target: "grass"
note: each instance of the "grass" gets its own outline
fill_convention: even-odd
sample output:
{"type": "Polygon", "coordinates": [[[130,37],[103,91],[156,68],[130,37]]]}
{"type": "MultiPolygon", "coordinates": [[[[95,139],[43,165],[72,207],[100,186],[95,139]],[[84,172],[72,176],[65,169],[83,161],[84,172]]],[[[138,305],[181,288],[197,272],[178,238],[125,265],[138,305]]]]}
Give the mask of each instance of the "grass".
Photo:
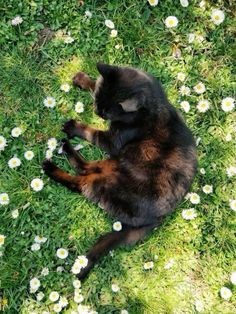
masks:
{"type": "MultiPolygon", "coordinates": [[[[204,306],[204,313],[219,313],[232,314],[236,312],[235,288],[229,279],[232,272],[236,270],[235,257],[235,212],[229,207],[229,200],[236,198],[235,177],[227,177],[226,169],[235,163],[235,112],[224,112],[221,108],[221,100],[226,97],[235,97],[235,87],[233,71],[234,6],[232,1],[206,1],[206,10],[199,8],[199,1],[192,0],[188,8],[183,8],[178,1],[160,0],[158,5],[152,8],[146,1],[87,1],[81,6],[78,1],[22,1],[10,0],[1,5],[0,38],[1,49],[0,56],[1,77],[0,82],[0,134],[6,138],[8,146],[0,154],[0,167],[1,171],[0,194],[6,192],[11,199],[8,205],[0,205],[0,234],[5,235],[5,243],[1,246],[0,271],[1,307],[4,313],[41,313],[46,310],[53,314],[52,304],[47,297],[54,289],[70,301],[63,313],[70,313],[78,307],[73,300],[73,292],[71,267],[76,257],[85,253],[99,235],[111,229],[112,220],[99,208],[80,195],[71,192],[49,180],[41,171],[41,164],[45,157],[48,139],[52,137],[62,138],[61,127],[64,121],[75,118],[102,128],[106,127],[103,121],[94,114],[91,107],[92,99],[89,93],[72,88],[68,94],[60,91],[60,85],[65,82],[71,83],[71,78],[77,71],[82,70],[96,77],[96,62],[100,61],[121,65],[133,65],[160,77],[172,104],[180,110],[180,101],[188,100],[191,108],[188,113],[181,112],[196,138],[202,138],[198,146],[199,168],[205,168],[206,174],[198,173],[191,190],[201,196],[201,204],[193,205],[185,199],[172,215],[167,218],[164,224],[144,241],[133,248],[121,248],[104,258],[82,285],[83,304],[89,305],[100,314],[120,313],[123,308],[132,314],[171,314],[196,313],[195,300],[200,300],[204,306]],[[29,280],[37,276],[41,283],[39,290],[46,294],[42,301],[37,301],[36,294],[29,293],[29,280]],[[185,84],[191,88],[191,96],[181,97],[178,90],[182,83],[176,79],[178,72],[184,72],[187,76],[185,84]],[[210,16],[212,8],[222,9],[225,14],[225,21],[217,27],[212,23],[210,16]],[[193,220],[184,220],[181,214],[183,208],[195,207],[198,216],[193,220]],[[177,28],[167,29],[162,21],[170,15],[176,16],[180,22],[177,28]],[[48,239],[37,252],[30,249],[36,235],[42,235],[48,239]],[[31,179],[41,177],[45,185],[41,192],[34,192],[30,187],[31,179]],[[119,34],[114,39],[109,36],[110,31],[104,24],[105,19],[112,19],[119,34]],[[209,99],[210,109],[202,114],[195,108],[200,99],[209,99]],[[22,161],[20,168],[10,169],[6,162],[16,154],[22,161]],[[58,105],[51,110],[43,106],[45,96],[54,96],[58,105]],[[56,251],[60,246],[69,250],[69,256],[65,261],[56,258],[56,251]],[[206,85],[206,92],[198,97],[192,88],[200,81],[206,85]],[[230,288],[233,294],[230,300],[224,300],[219,293],[222,286],[230,288]],[[193,43],[188,43],[188,34],[193,32],[206,38],[202,43],[195,39],[193,43]],[[75,101],[82,101],[85,105],[85,111],[78,115],[74,110],[75,101]],[[18,138],[11,137],[11,130],[18,125],[23,129],[23,134],[18,138]],[[24,160],[23,153],[30,148],[36,156],[30,161],[24,160]],[[23,18],[23,23],[13,27],[10,22],[17,14],[23,18]],[[66,45],[62,37],[70,31],[75,42],[66,45]],[[154,261],[154,269],[145,272],[142,265],[150,260],[154,261]],[[206,184],[213,185],[213,194],[204,194],[201,188],[206,184]],[[111,283],[117,283],[121,290],[117,293],[112,292],[111,283]],[[43,277],[40,273],[44,267],[49,267],[49,276],[43,277]],[[11,214],[14,209],[19,209],[19,216],[14,220],[11,214]],[[173,51],[180,48],[181,54],[179,58],[173,57],[173,51]],[[169,270],[164,267],[172,258],[175,262],[169,270]],[[85,17],[85,10],[92,11],[92,18],[85,17]],[[56,272],[59,265],[64,267],[63,273],[56,272]],[[233,137],[229,142],[225,139],[228,132],[233,137]],[[45,26],[54,37],[45,35],[45,26]]],[[[105,158],[104,153],[89,143],[83,142],[82,154],[89,160],[105,158]]],[[[65,169],[72,171],[65,157],[54,152],[53,160],[65,169]]],[[[82,143],[78,138],[72,143],[82,143]]]]}

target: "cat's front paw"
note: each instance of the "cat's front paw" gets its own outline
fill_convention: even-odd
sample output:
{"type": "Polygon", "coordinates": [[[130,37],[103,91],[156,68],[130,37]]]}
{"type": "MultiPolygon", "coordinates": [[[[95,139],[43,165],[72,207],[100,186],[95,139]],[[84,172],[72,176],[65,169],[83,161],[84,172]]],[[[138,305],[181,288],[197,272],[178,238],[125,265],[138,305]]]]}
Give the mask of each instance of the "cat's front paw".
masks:
{"type": "Polygon", "coordinates": [[[42,167],[45,173],[48,175],[52,174],[57,168],[57,167],[53,162],[49,160],[44,160],[46,161],[43,161],[42,167]]]}
{"type": "Polygon", "coordinates": [[[91,80],[89,76],[86,73],[82,72],[78,72],[73,78],[73,84],[78,87],[82,89],[89,89],[91,84],[91,80]]]}
{"type": "Polygon", "coordinates": [[[72,138],[76,135],[77,123],[75,120],[72,119],[64,123],[62,130],[62,132],[66,133],[68,137],[68,138],[72,138]]]}

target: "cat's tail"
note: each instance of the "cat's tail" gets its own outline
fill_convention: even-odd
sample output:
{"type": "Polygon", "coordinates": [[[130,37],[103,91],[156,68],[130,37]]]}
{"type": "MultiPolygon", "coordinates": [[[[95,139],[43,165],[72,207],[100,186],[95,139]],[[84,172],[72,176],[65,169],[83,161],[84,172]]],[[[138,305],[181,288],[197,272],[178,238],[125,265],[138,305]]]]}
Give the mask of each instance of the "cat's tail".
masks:
{"type": "Polygon", "coordinates": [[[105,255],[110,251],[116,248],[121,245],[135,244],[138,241],[146,236],[150,231],[156,227],[160,226],[163,220],[163,217],[160,217],[156,222],[152,224],[139,227],[133,227],[126,225],[122,225],[122,230],[118,232],[119,231],[113,231],[103,235],[98,240],[95,244],[90,250],[87,254],[88,263],[86,267],[81,269],[80,273],[76,276],[81,280],[84,279],[100,258],[105,255]]]}

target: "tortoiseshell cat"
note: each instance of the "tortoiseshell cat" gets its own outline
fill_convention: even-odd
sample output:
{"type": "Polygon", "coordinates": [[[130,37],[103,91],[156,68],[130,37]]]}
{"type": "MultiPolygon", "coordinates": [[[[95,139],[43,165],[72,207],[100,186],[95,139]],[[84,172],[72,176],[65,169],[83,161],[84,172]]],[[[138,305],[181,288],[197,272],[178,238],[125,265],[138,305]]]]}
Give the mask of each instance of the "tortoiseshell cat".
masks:
{"type": "Polygon", "coordinates": [[[80,72],[74,77],[74,84],[84,89],[90,89],[94,91],[95,99],[95,112],[101,117],[110,121],[110,128],[106,131],[97,130],[74,120],[66,122],[63,129],[69,139],[77,136],[99,146],[109,154],[110,158],[106,160],[88,162],[77,152],[73,149],[68,140],[64,140],[63,148],[70,162],[77,169],[77,175],[73,176],[63,171],[50,161],[45,161],[43,166],[45,171],[51,178],[72,190],[81,193],[94,202],[99,204],[106,211],[122,223],[122,230],[108,233],[102,236],[87,254],[88,266],[82,270],[78,276],[81,279],[85,277],[100,257],[119,245],[135,243],[146,235],[152,229],[160,225],[164,216],[171,212],[186,194],[195,176],[197,165],[195,143],[192,135],[179,114],[168,101],[159,81],[152,76],[137,69],[98,64],[97,68],[101,75],[96,82],[90,79],[87,74],[80,72]]]}

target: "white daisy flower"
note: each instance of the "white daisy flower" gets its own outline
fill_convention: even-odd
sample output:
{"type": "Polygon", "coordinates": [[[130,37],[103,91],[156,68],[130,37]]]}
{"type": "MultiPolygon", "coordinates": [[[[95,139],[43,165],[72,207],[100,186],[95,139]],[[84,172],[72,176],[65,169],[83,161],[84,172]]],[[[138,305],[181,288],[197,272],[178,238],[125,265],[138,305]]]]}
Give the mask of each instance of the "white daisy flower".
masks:
{"type": "Polygon", "coordinates": [[[56,291],[52,291],[49,295],[49,300],[53,302],[57,301],[59,298],[59,293],[56,291]]]}
{"type": "Polygon", "coordinates": [[[65,83],[61,85],[60,88],[61,90],[67,93],[70,91],[70,85],[67,83],[65,83]]]}
{"type": "Polygon", "coordinates": [[[56,101],[53,97],[49,96],[45,98],[43,102],[45,107],[51,108],[55,107],[56,103],[56,101]]]}
{"type": "Polygon", "coordinates": [[[6,237],[4,235],[0,235],[0,247],[4,244],[5,240],[6,237]]]}
{"type": "Polygon", "coordinates": [[[68,305],[68,301],[66,297],[60,297],[59,303],[63,309],[65,307],[68,305]]]}
{"type": "Polygon", "coordinates": [[[113,223],[113,230],[117,231],[121,231],[122,229],[122,225],[120,221],[116,221],[118,222],[113,223]]]}
{"type": "Polygon", "coordinates": [[[190,202],[193,204],[199,204],[200,202],[200,196],[196,193],[190,193],[190,202]]]}
{"type": "Polygon", "coordinates": [[[170,16],[165,19],[165,24],[167,28],[170,28],[177,27],[178,23],[178,19],[174,16],[170,16]]]}
{"type": "Polygon", "coordinates": [[[229,205],[230,203],[230,208],[234,211],[236,211],[236,200],[230,200],[229,205]]]}
{"type": "Polygon", "coordinates": [[[213,11],[212,9],[211,18],[211,19],[215,25],[217,25],[221,24],[224,20],[225,19],[225,15],[223,11],[218,9],[214,9],[213,11]]]}
{"type": "Polygon", "coordinates": [[[195,303],[195,307],[197,312],[203,312],[204,311],[204,307],[203,303],[199,300],[196,300],[195,303]]]}
{"type": "Polygon", "coordinates": [[[182,211],[182,217],[187,220],[191,220],[197,217],[197,214],[194,208],[189,208],[191,209],[186,209],[182,211]]]}
{"type": "Polygon", "coordinates": [[[190,108],[190,105],[188,101],[182,101],[180,104],[180,106],[186,113],[189,112],[190,108]]]}
{"type": "Polygon", "coordinates": [[[58,272],[63,272],[64,271],[64,267],[62,266],[58,266],[56,270],[58,272]]]}
{"type": "Polygon", "coordinates": [[[179,72],[177,75],[177,79],[181,81],[184,81],[186,77],[186,76],[183,72],[179,72]]]}
{"type": "Polygon", "coordinates": [[[156,6],[158,4],[159,0],[148,0],[149,4],[152,6],[156,6]]]}
{"type": "Polygon", "coordinates": [[[228,132],[225,138],[225,142],[226,141],[228,142],[232,140],[232,135],[229,133],[228,132]]]}
{"type": "Polygon", "coordinates": [[[113,292],[118,292],[120,289],[118,285],[114,283],[114,284],[111,285],[111,288],[113,292]]]}
{"type": "Polygon", "coordinates": [[[35,243],[31,245],[31,249],[32,251],[36,251],[40,250],[41,247],[39,243],[35,243]]]}
{"type": "Polygon", "coordinates": [[[53,151],[51,149],[47,149],[49,150],[46,150],[46,154],[45,155],[46,159],[48,159],[48,160],[52,158],[53,156],[53,151]]]}
{"type": "Polygon", "coordinates": [[[18,218],[19,214],[19,213],[18,209],[16,209],[12,211],[11,214],[12,218],[14,219],[18,218]]]}
{"type": "Polygon", "coordinates": [[[189,96],[190,94],[190,88],[184,85],[180,87],[179,91],[182,96],[189,96]]]}
{"type": "Polygon", "coordinates": [[[198,111],[204,113],[202,112],[206,112],[209,108],[210,107],[209,102],[208,100],[200,100],[198,103],[197,107],[198,111]]]}
{"type": "Polygon", "coordinates": [[[31,188],[35,191],[39,191],[42,190],[42,189],[44,185],[43,181],[39,178],[36,178],[32,180],[30,186],[31,184],[31,188]]]}
{"type": "Polygon", "coordinates": [[[232,176],[236,175],[236,167],[235,166],[231,166],[227,168],[226,171],[228,177],[232,177],[232,176]]]}
{"type": "Polygon", "coordinates": [[[58,303],[54,305],[53,308],[54,312],[58,313],[61,312],[62,308],[62,306],[58,303]]]}
{"type": "Polygon", "coordinates": [[[15,26],[20,25],[23,21],[23,20],[21,16],[16,16],[15,18],[11,20],[11,25],[15,26]]]}
{"type": "Polygon", "coordinates": [[[230,280],[232,284],[236,285],[236,271],[234,272],[232,272],[230,279],[230,280]]]}
{"type": "Polygon", "coordinates": [[[226,287],[222,287],[220,290],[220,294],[223,299],[227,300],[231,298],[232,294],[231,290],[230,289],[226,287]]]}
{"type": "Polygon", "coordinates": [[[73,286],[76,290],[77,289],[81,287],[81,283],[80,280],[76,279],[74,280],[73,281],[73,286]]]}
{"type": "Polygon", "coordinates": [[[126,310],[125,309],[121,310],[120,314],[128,314],[130,313],[126,310]]]}
{"type": "Polygon", "coordinates": [[[226,112],[232,111],[234,108],[235,107],[234,100],[232,97],[227,97],[223,99],[221,105],[222,110],[226,112]]]}
{"type": "Polygon", "coordinates": [[[82,255],[83,256],[78,256],[75,262],[79,264],[77,265],[80,265],[81,268],[85,268],[88,264],[88,260],[86,256],[82,255]]]}
{"type": "Polygon", "coordinates": [[[197,94],[201,94],[205,92],[206,88],[205,90],[205,85],[201,82],[198,83],[198,84],[194,86],[194,90],[197,94]]]}
{"type": "Polygon", "coordinates": [[[36,277],[35,277],[31,279],[30,282],[30,288],[34,290],[35,290],[35,292],[38,290],[41,284],[39,279],[36,277]]]}
{"type": "Polygon", "coordinates": [[[191,43],[195,40],[195,34],[193,33],[189,33],[188,36],[188,42],[191,43]]]}
{"type": "Polygon", "coordinates": [[[68,35],[69,36],[65,36],[64,39],[64,43],[68,44],[74,42],[74,38],[68,35]]]}
{"type": "Polygon", "coordinates": [[[1,193],[0,196],[0,204],[3,205],[8,205],[9,203],[9,197],[7,193],[1,193]]]}
{"type": "Polygon", "coordinates": [[[76,303],[80,303],[83,302],[84,298],[82,294],[75,294],[74,296],[74,300],[76,303]]]}
{"type": "Polygon", "coordinates": [[[82,102],[78,101],[75,105],[75,111],[78,113],[82,113],[84,110],[84,104],[82,102]]]}
{"type": "Polygon", "coordinates": [[[58,248],[56,254],[58,258],[63,259],[67,258],[68,254],[68,250],[67,250],[63,248],[59,248],[59,250],[58,248]]]}
{"type": "Polygon", "coordinates": [[[12,129],[11,132],[12,137],[19,137],[22,133],[22,129],[20,127],[16,127],[12,129]]]}
{"type": "Polygon", "coordinates": [[[48,148],[53,151],[55,150],[57,145],[57,141],[56,138],[50,138],[47,142],[48,148]]]}
{"type": "Polygon", "coordinates": [[[42,277],[43,276],[47,276],[49,274],[49,270],[48,267],[44,267],[41,272],[42,277]]]}
{"type": "Polygon", "coordinates": [[[45,243],[47,240],[47,238],[40,235],[36,235],[38,236],[35,236],[34,241],[37,243],[45,243]]]}
{"type": "Polygon", "coordinates": [[[189,3],[188,0],[180,0],[180,5],[181,3],[182,7],[188,7],[189,3]]]}
{"type": "Polygon", "coordinates": [[[34,155],[33,151],[26,151],[24,154],[25,159],[28,160],[32,160],[34,156],[34,155]]]}
{"type": "Polygon", "coordinates": [[[8,162],[8,165],[11,169],[19,167],[21,164],[21,160],[19,158],[15,157],[11,158],[8,162]]]}
{"type": "Polygon", "coordinates": [[[113,29],[115,28],[113,27],[115,27],[113,22],[110,20],[105,20],[105,24],[108,28],[113,29]]]}
{"type": "Polygon", "coordinates": [[[110,34],[110,38],[111,36],[112,38],[117,37],[118,31],[116,29],[112,29],[110,34]]]}
{"type": "Polygon", "coordinates": [[[172,267],[174,264],[174,260],[172,259],[171,258],[167,264],[165,264],[164,269],[168,269],[172,268],[172,267]]]}
{"type": "Polygon", "coordinates": [[[200,171],[201,174],[204,175],[206,174],[206,172],[204,168],[201,168],[200,171]]]}
{"type": "Polygon", "coordinates": [[[93,17],[92,16],[92,13],[90,11],[86,10],[85,12],[85,16],[89,18],[93,17]]]}
{"type": "Polygon", "coordinates": [[[3,151],[7,145],[7,143],[6,139],[2,136],[0,136],[0,151],[3,151]]]}
{"type": "Polygon", "coordinates": [[[145,262],[143,267],[144,267],[145,270],[153,269],[154,265],[155,264],[151,261],[147,262],[145,262]]]}
{"type": "Polygon", "coordinates": [[[45,296],[43,292],[39,292],[36,297],[37,299],[37,301],[41,301],[44,297],[45,296]]]}

